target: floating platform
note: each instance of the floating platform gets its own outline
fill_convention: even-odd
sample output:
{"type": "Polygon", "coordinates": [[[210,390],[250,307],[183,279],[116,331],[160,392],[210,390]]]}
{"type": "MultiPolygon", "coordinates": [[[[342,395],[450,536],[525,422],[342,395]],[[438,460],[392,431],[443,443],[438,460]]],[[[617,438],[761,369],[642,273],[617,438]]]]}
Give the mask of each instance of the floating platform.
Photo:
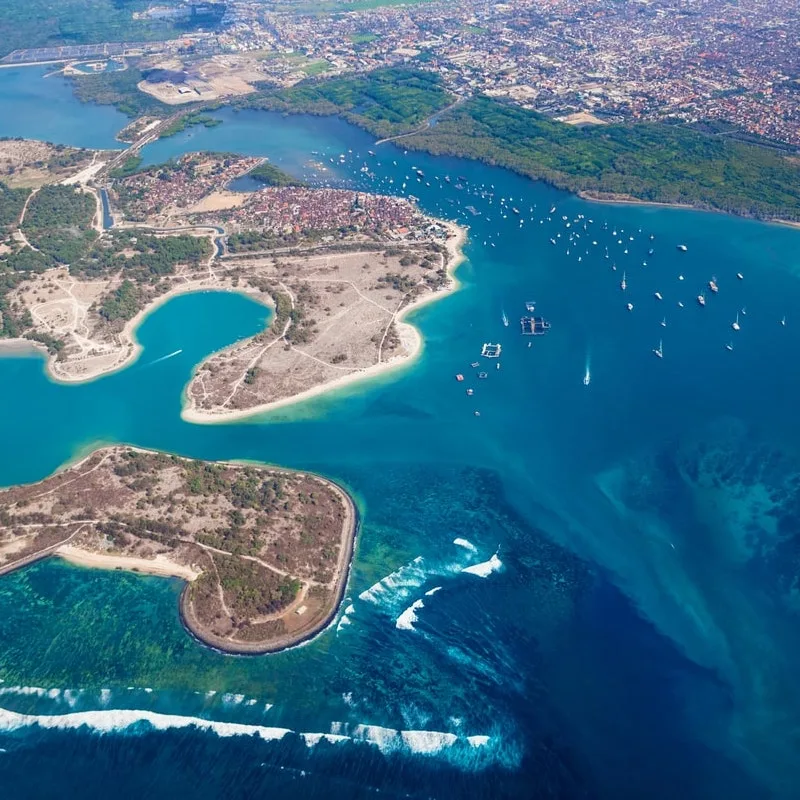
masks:
{"type": "Polygon", "coordinates": [[[524,335],[544,335],[549,331],[551,326],[549,322],[542,317],[533,317],[523,316],[520,321],[521,327],[521,333],[524,335]]]}
{"type": "Polygon", "coordinates": [[[482,347],[481,354],[483,357],[490,358],[499,358],[501,354],[502,348],[500,344],[484,343],[482,347]]]}

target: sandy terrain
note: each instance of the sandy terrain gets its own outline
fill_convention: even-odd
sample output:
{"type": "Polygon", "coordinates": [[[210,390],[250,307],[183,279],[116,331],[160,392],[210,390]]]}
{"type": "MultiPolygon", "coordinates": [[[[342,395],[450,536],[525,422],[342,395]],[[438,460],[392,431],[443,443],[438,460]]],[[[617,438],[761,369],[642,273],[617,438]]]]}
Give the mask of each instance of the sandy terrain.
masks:
{"type": "Polygon", "coordinates": [[[276,292],[290,299],[294,309],[301,308],[306,322],[310,321],[316,332],[306,341],[292,341],[292,323],[276,320],[268,331],[208,358],[198,369],[187,389],[188,406],[182,415],[191,422],[209,422],[263,412],[399,366],[418,354],[423,344],[417,330],[402,321],[410,310],[454,288],[452,273],[459,262],[464,233],[453,226],[447,255],[438,257],[447,264],[448,280],[436,292],[423,283],[427,271],[419,265],[400,267],[398,257],[371,252],[320,255],[282,259],[280,268],[270,262],[235,259],[245,269],[257,269],[259,277],[277,281],[276,292]],[[377,280],[388,273],[402,274],[413,288],[396,288],[377,280]]]}
{"type": "Polygon", "coordinates": [[[248,197],[246,193],[241,192],[223,191],[212,192],[197,203],[182,212],[186,214],[191,214],[213,212],[240,207],[245,203],[248,197]]]}
{"type": "Polygon", "coordinates": [[[366,269],[352,270],[353,262],[361,262],[361,257],[325,261],[321,268],[310,258],[300,276],[282,281],[283,288],[290,289],[292,283],[325,282],[327,303],[333,296],[343,306],[318,315],[323,330],[308,344],[293,345],[275,329],[212,356],[199,367],[187,389],[188,406],[181,412],[184,419],[196,423],[227,421],[265,412],[347,386],[357,381],[377,376],[409,363],[421,353],[423,342],[418,330],[403,319],[414,310],[457,288],[454,272],[463,259],[462,247],[466,239],[466,229],[447,222],[447,283],[436,291],[426,290],[407,296],[376,291],[366,269]],[[337,296],[330,292],[329,277],[317,278],[321,271],[339,263],[336,279],[349,283],[337,296]],[[387,346],[392,329],[397,336],[392,346],[387,346]],[[255,370],[255,380],[247,381],[248,370],[255,370]],[[343,361],[333,358],[345,352],[348,358],[343,361]]]}
{"type": "Polygon", "coordinates": [[[68,562],[79,565],[94,568],[127,570],[166,577],[176,577],[189,581],[193,581],[201,574],[199,570],[190,567],[173,561],[165,554],[158,554],[152,558],[141,558],[91,552],[73,545],[62,545],[53,552],[68,562]]]}
{"type": "Polygon", "coordinates": [[[48,183],[57,182],[71,177],[96,161],[96,154],[91,151],[82,151],[67,147],[60,150],[50,144],[38,141],[9,139],[0,141],[0,179],[12,187],[38,187],[48,183]],[[60,166],[57,162],[65,158],[70,162],[69,166],[60,166]]]}
{"type": "Polygon", "coordinates": [[[596,125],[606,125],[607,122],[586,111],[580,111],[562,117],[558,117],[557,120],[568,124],[577,126],[596,125]]]}

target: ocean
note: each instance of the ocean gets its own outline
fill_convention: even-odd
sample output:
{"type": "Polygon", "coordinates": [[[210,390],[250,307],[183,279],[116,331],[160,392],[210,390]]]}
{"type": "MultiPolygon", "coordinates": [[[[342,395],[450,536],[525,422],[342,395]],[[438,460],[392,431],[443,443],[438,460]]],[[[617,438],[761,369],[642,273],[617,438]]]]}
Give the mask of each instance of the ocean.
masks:
{"type": "MultiPolygon", "coordinates": [[[[82,386],[52,383],[39,356],[0,358],[0,486],[37,480],[100,444],[122,442],[208,459],[244,458],[317,471],[341,482],[356,497],[363,523],[346,600],[333,626],[310,644],[274,656],[234,658],[205,649],[183,631],[176,612],[179,582],[44,562],[0,579],[0,779],[7,797],[169,795],[187,788],[198,796],[363,797],[753,798],[792,795],[797,784],[797,601],[798,427],[794,418],[800,378],[792,363],[800,342],[800,233],[790,228],[683,209],[591,203],[487,165],[403,151],[338,120],[222,110],[220,127],[191,129],[144,149],[147,164],[199,148],[257,154],[312,182],[415,195],[424,211],[470,226],[459,291],[413,314],[426,343],[420,359],[393,373],[238,424],[195,426],[179,418],[183,388],[202,357],[265,326],[267,309],[237,294],[201,293],[176,298],[147,317],[137,335],[144,349],[136,364],[82,386]],[[552,323],[552,331],[530,343],[518,330],[527,301],[552,323]],[[502,344],[501,370],[478,356],[484,341],[502,344]],[[476,393],[468,398],[454,374],[463,372],[476,393]],[[474,361],[489,366],[487,379],[477,379],[474,361]]],[[[95,147],[110,110],[82,105],[32,70],[0,70],[0,135],[23,135],[95,147]],[[63,125],[41,127],[25,109],[56,93],[63,125]]]]}

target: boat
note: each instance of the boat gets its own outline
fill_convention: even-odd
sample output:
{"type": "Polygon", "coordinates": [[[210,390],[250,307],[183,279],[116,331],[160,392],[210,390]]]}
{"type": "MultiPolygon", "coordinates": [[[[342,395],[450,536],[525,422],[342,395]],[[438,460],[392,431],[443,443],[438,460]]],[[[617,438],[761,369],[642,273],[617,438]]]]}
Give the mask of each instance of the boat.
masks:
{"type": "Polygon", "coordinates": [[[712,278],[708,283],[708,287],[713,293],[717,293],[719,290],[718,286],[714,277],[712,277],[712,278]]]}
{"type": "Polygon", "coordinates": [[[679,307],[681,308],[685,307],[684,306],[683,302],[679,301],[678,304],[679,307]]]}
{"type": "Polygon", "coordinates": [[[679,244],[678,246],[677,244],[677,249],[681,252],[687,252],[688,248],[687,246],[683,244],[679,244]]]}
{"type": "Polygon", "coordinates": [[[737,312],[736,319],[731,325],[732,329],[736,331],[740,331],[739,315],[737,312]]]}
{"type": "Polygon", "coordinates": [[[526,301],[525,303],[525,307],[528,312],[534,312],[535,310],[536,305],[535,301],[526,301]]]}
{"type": "Polygon", "coordinates": [[[737,279],[742,280],[743,280],[744,275],[740,272],[737,272],[736,275],[737,279]]]}
{"type": "Polygon", "coordinates": [[[706,304],[706,300],[704,294],[700,293],[697,297],[697,301],[700,306],[705,306],[706,304]]]}
{"type": "Polygon", "coordinates": [[[660,323],[662,327],[666,327],[667,326],[666,319],[667,318],[663,318],[661,323],[660,323]]]}
{"type": "Polygon", "coordinates": [[[623,273],[623,277],[620,283],[620,289],[624,291],[625,290],[627,289],[626,273],[624,271],[623,273]]]}
{"type": "Polygon", "coordinates": [[[507,327],[509,326],[509,320],[504,310],[502,313],[502,321],[504,326],[507,327]]]}
{"type": "Polygon", "coordinates": [[[659,300],[663,300],[663,297],[661,293],[657,291],[654,294],[655,298],[659,300]]]}
{"type": "Polygon", "coordinates": [[[485,379],[488,377],[488,373],[484,372],[479,372],[477,377],[480,379],[485,379]]]}
{"type": "Polygon", "coordinates": [[[663,341],[659,339],[659,343],[658,348],[653,350],[653,353],[659,358],[663,358],[663,341]]]}
{"type": "Polygon", "coordinates": [[[483,357],[490,358],[497,358],[501,355],[502,349],[500,344],[484,343],[482,347],[481,354],[483,357]]]}
{"type": "Polygon", "coordinates": [[[368,154],[371,156],[375,156],[376,155],[374,151],[370,150],[368,150],[368,154]]]}
{"type": "Polygon", "coordinates": [[[476,368],[479,367],[479,362],[475,361],[477,362],[472,362],[471,365],[472,368],[476,368]]]}
{"type": "Polygon", "coordinates": [[[474,411],[474,416],[479,417],[481,416],[480,411],[476,411],[478,410],[474,411]]]}
{"type": "Polygon", "coordinates": [[[549,213],[551,214],[555,213],[556,209],[556,206],[551,207],[551,208],[549,213]]]}
{"type": "Polygon", "coordinates": [[[634,307],[632,303],[628,303],[627,305],[627,309],[628,311],[632,311],[634,307]]]}
{"type": "Polygon", "coordinates": [[[459,373],[460,374],[456,374],[456,380],[459,382],[463,382],[464,380],[464,375],[459,373]]]}
{"type": "Polygon", "coordinates": [[[583,384],[586,386],[590,385],[591,380],[591,376],[589,367],[587,366],[584,377],[583,378],[583,384]]]}
{"type": "Polygon", "coordinates": [[[781,326],[784,326],[785,328],[786,322],[786,318],[787,317],[783,316],[780,322],[781,326]]]}
{"type": "Polygon", "coordinates": [[[733,350],[733,346],[732,342],[729,342],[729,343],[725,345],[726,350],[731,351],[733,350]]]}
{"type": "Polygon", "coordinates": [[[468,388],[466,391],[467,396],[472,396],[474,395],[474,391],[472,388],[468,388]]]}

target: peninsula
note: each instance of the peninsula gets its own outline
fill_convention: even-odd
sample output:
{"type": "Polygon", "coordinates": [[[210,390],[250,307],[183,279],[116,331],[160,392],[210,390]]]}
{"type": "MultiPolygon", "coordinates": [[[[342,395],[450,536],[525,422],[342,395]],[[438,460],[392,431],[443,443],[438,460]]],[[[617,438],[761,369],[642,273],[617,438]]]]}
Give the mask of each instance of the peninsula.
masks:
{"type": "Polygon", "coordinates": [[[250,465],[204,462],[125,447],[100,449],[81,462],[41,482],[0,492],[0,575],[54,555],[82,565],[177,577],[187,582],[180,598],[181,619],[191,633],[205,643],[230,653],[263,653],[283,650],[320,632],[335,615],[346,585],[357,527],[357,512],[348,494],[334,483],[315,475],[250,465]]]}
{"type": "Polygon", "coordinates": [[[190,153],[172,162],[148,168],[124,167],[110,172],[106,200],[115,224],[106,228],[99,190],[90,179],[76,183],[47,184],[30,190],[8,188],[5,253],[0,252],[0,271],[3,277],[0,335],[17,344],[36,343],[50,351],[49,372],[60,381],[85,381],[125,366],[139,354],[134,332],[145,315],[176,294],[204,290],[238,291],[249,295],[275,311],[267,330],[204,361],[187,387],[185,417],[197,423],[227,419],[288,403],[401,364],[418,353],[422,344],[416,331],[402,320],[411,309],[452,289],[466,231],[451,223],[423,216],[413,200],[342,189],[308,187],[263,159],[224,153],[190,153]],[[248,174],[255,191],[231,191],[231,184],[248,174]]]}

